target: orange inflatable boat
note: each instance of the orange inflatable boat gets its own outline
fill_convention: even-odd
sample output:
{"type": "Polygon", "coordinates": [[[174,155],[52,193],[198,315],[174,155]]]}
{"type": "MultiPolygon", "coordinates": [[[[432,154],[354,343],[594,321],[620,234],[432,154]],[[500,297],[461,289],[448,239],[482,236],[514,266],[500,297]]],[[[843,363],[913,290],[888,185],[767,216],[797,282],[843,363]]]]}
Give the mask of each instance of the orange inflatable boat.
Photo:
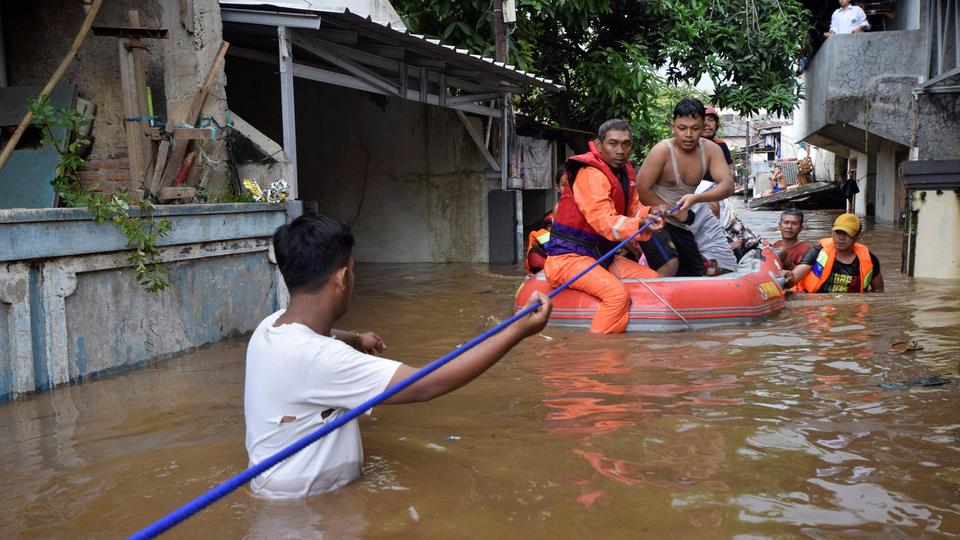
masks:
{"type": "MultiPolygon", "coordinates": [[[[750,324],[784,308],[785,299],[782,278],[777,277],[781,267],[777,256],[769,246],[744,257],[737,272],[713,277],[687,277],[623,280],[631,297],[628,331],[663,331],[699,328],[731,324],[750,324]]],[[[569,288],[562,291],[552,299],[553,307],[550,324],[589,327],[598,301],[591,295],[569,288]]],[[[514,311],[521,309],[535,290],[547,294],[553,291],[541,272],[525,278],[515,297],[514,311]]]]}

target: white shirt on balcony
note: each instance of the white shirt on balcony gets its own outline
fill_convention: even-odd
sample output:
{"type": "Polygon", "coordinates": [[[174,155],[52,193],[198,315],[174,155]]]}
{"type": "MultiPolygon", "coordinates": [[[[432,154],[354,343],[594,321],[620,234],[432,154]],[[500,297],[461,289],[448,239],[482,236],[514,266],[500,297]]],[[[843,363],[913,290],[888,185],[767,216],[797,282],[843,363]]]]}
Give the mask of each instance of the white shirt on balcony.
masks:
{"type": "Polygon", "coordinates": [[[852,33],[859,28],[863,30],[868,30],[870,25],[862,8],[853,5],[849,5],[845,8],[837,8],[832,15],[829,32],[836,34],[841,34],[852,33]]]}

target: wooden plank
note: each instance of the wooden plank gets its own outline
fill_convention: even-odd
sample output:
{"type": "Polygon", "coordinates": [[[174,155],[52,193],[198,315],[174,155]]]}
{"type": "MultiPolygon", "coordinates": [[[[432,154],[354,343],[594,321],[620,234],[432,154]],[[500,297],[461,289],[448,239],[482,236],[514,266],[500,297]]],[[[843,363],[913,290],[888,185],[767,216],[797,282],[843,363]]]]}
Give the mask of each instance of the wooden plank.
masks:
{"type": "MultiPolygon", "coordinates": [[[[137,117],[144,117],[148,115],[146,78],[144,52],[145,48],[140,38],[129,40],[127,48],[131,52],[134,81],[134,94],[135,102],[139,111],[137,117]]],[[[136,189],[142,186],[147,167],[153,155],[153,145],[149,140],[149,132],[150,126],[148,122],[141,121],[136,123],[138,140],[138,152],[141,168],[136,175],[131,171],[131,184],[130,189],[136,189]]],[[[139,11],[131,9],[128,13],[128,20],[131,26],[140,27],[139,11]]]]}
{"type": "Polygon", "coordinates": [[[154,164],[153,174],[148,176],[144,183],[145,188],[152,193],[156,193],[159,188],[159,183],[168,157],[171,144],[169,140],[163,139],[159,146],[154,164]]]}
{"type": "Polygon", "coordinates": [[[165,202],[177,200],[193,200],[196,194],[197,190],[195,187],[181,186],[176,187],[165,187],[160,189],[158,196],[159,202],[165,202]]]}
{"type": "Polygon", "coordinates": [[[216,139],[214,131],[212,128],[175,128],[173,132],[173,137],[175,141],[198,140],[214,140],[216,139]]]}
{"type": "MultiPolygon", "coordinates": [[[[229,42],[223,41],[219,50],[209,68],[205,79],[194,98],[184,123],[191,126],[195,126],[202,110],[203,104],[216,75],[229,47],[229,42]]],[[[174,146],[169,160],[163,171],[159,185],[161,188],[172,184],[178,173],[186,153],[188,146],[185,141],[174,146]]]]}
{"type": "MultiPolygon", "coordinates": [[[[136,97],[136,86],[132,50],[128,49],[126,40],[117,40],[119,54],[121,86],[125,118],[134,118],[142,116],[138,101],[136,97]]],[[[145,166],[142,140],[139,121],[133,120],[124,120],[124,128],[128,154],[130,175],[130,188],[138,187],[143,175],[145,166]]]]}

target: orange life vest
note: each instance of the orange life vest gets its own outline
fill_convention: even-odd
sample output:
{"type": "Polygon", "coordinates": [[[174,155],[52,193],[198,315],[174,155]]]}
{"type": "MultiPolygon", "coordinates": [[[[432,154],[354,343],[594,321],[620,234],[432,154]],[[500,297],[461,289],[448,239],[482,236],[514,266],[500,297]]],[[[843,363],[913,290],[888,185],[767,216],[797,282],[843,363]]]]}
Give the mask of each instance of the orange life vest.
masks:
{"type": "MultiPolygon", "coordinates": [[[[595,258],[599,258],[618,244],[600,235],[588,222],[585,216],[576,203],[573,192],[573,185],[580,170],[585,167],[592,167],[603,173],[611,187],[611,197],[617,215],[624,215],[629,207],[629,200],[635,188],[635,172],[629,163],[625,164],[626,181],[621,185],[621,179],[604,160],[594,141],[589,141],[589,152],[569,158],[565,165],[568,182],[557,204],[553,225],[551,229],[551,241],[547,249],[548,255],[559,255],[571,253],[595,258]]],[[[613,260],[609,259],[604,266],[608,266],[613,260]]]]}
{"type": "MultiPolygon", "coordinates": [[[[836,250],[832,238],[826,238],[819,241],[821,251],[811,270],[797,285],[798,292],[817,292],[829,277],[836,259],[836,250]]],[[[863,292],[868,288],[873,275],[873,266],[868,247],[859,243],[855,243],[853,249],[859,261],[860,285],[860,290],[855,292],[863,292]]]]}
{"type": "Polygon", "coordinates": [[[547,255],[544,245],[550,240],[550,229],[540,229],[529,232],[528,241],[528,247],[525,262],[526,269],[531,274],[536,273],[543,269],[547,255]]]}

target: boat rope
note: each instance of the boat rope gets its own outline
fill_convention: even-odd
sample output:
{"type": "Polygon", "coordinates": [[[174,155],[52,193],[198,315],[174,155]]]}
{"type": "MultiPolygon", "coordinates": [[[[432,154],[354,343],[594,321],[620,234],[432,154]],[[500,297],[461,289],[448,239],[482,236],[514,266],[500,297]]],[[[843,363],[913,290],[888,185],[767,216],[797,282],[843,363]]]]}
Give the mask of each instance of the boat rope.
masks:
{"type": "Polygon", "coordinates": [[[674,313],[678,317],[692,330],[694,328],[691,323],[689,323],[685,317],[681,314],[669,303],[654,291],[645,281],[639,280],[638,282],[642,284],[652,294],[674,313]]]}
{"type": "MultiPolygon", "coordinates": [[[[332,422],[299,439],[292,444],[236,475],[130,536],[131,540],[144,540],[156,537],[212,504],[306,447],[358,417],[370,409],[388,399],[485,340],[499,332],[516,321],[539,308],[543,304],[538,301],[524,309],[444,356],[433,361],[403,380],[350,410],[332,422]]],[[[651,225],[654,221],[648,221],[636,231],[586,268],[546,296],[552,298],[597,266],[616,254],[651,225]]],[[[667,213],[671,213],[680,208],[678,204],[667,213]]]]}

